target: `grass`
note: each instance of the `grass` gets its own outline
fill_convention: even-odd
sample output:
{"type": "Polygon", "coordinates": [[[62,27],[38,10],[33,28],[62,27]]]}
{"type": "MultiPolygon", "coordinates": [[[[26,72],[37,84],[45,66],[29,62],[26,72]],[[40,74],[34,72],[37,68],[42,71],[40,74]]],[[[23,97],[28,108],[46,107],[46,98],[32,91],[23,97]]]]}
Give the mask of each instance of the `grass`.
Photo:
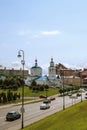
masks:
{"type": "Polygon", "coordinates": [[[28,126],[23,129],[24,130],[87,130],[87,100],[86,100],[82,102],[81,102],[66,109],[56,113],[41,120],[28,126]]]}
{"type": "MultiPolygon", "coordinates": [[[[33,92],[32,91],[32,90],[25,86],[24,89],[24,96],[27,97],[31,97],[43,95],[46,95],[46,91],[38,91],[37,93],[33,92]]],[[[55,95],[53,94],[58,94],[58,88],[49,88],[48,93],[47,91],[48,96],[55,95]]],[[[22,88],[20,87],[17,91],[10,90],[14,93],[18,92],[17,93],[19,94],[19,92],[21,96],[22,94],[22,88]]],[[[0,93],[5,92],[6,94],[8,90],[4,90],[0,89],[0,93]]]]}
{"type": "MultiPolygon", "coordinates": [[[[36,93],[32,92],[32,90],[25,86],[24,89],[24,97],[39,97],[41,95],[46,95],[46,91],[39,91],[36,93]]],[[[58,88],[49,88],[48,92],[47,93],[48,96],[55,95],[53,94],[58,94],[58,88]]],[[[4,105],[8,104],[21,102],[21,99],[17,99],[16,101],[12,101],[4,103],[0,103],[0,105],[4,105]]],[[[22,88],[21,87],[16,91],[11,90],[11,92],[19,94],[19,92],[21,96],[22,94],[22,88]]],[[[5,92],[3,93],[7,93],[8,90],[5,89],[5,90],[0,89],[0,93],[5,92]]],[[[33,100],[31,99],[24,99],[25,101],[29,100],[33,100]]],[[[35,102],[36,102],[36,101],[35,100],[35,102]]]]}

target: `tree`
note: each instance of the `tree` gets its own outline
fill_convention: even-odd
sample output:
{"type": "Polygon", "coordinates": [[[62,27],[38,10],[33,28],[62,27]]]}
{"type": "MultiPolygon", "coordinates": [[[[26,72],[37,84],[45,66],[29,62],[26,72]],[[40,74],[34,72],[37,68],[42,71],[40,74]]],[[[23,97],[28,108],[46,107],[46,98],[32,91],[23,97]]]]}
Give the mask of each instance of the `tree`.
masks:
{"type": "Polygon", "coordinates": [[[31,83],[31,86],[37,86],[37,84],[35,80],[34,79],[31,83]]]}
{"type": "Polygon", "coordinates": [[[3,93],[3,103],[6,103],[7,102],[7,98],[5,93],[3,93]]]}
{"type": "Polygon", "coordinates": [[[7,96],[8,101],[12,101],[13,99],[13,93],[9,90],[8,89],[7,96]]]}
{"type": "Polygon", "coordinates": [[[9,78],[6,78],[4,81],[4,85],[5,87],[3,88],[8,88],[9,84],[9,78]]]}
{"type": "Polygon", "coordinates": [[[48,97],[47,93],[49,88],[49,86],[47,85],[43,86],[45,87],[46,95],[46,97],[48,97]]]}
{"type": "Polygon", "coordinates": [[[60,88],[59,91],[60,94],[64,93],[63,92],[63,88],[60,88]]]}
{"type": "Polygon", "coordinates": [[[3,84],[3,80],[1,78],[0,80],[0,88],[2,88],[3,84]]]}

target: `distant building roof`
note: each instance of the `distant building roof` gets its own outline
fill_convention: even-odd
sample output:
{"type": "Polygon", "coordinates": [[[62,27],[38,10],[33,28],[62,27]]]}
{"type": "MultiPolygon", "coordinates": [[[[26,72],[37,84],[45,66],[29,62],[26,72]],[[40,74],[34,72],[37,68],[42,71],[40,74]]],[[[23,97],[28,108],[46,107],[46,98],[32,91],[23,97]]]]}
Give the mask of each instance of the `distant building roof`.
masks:
{"type": "Polygon", "coordinates": [[[41,69],[41,67],[39,67],[37,63],[37,59],[35,60],[35,64],[32,68],[31,66],[31,69],[36,69],[37,68],[41,69]]]}
{"type": "Polygon", "coordinates": [[[42,68],[38,66],[34,66],[32,67],[31,68],[31,69],[36,68],[42,68]]]}
{"type": "Polygon", "coordinates": [[[39,80],[43,81],[47,81],[48,79],[48,77],[42,76],[44,77],[40,77],[35,80],[38,80],[41,81],[39,80]]]}

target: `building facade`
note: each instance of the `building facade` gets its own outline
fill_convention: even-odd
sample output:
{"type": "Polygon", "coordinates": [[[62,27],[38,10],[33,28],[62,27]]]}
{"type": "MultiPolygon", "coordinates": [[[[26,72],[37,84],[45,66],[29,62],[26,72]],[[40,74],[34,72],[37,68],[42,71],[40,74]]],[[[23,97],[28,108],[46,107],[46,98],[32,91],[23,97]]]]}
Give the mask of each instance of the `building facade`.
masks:
{"type": "Polygon", "coordinates": [[[59,75],[56,75],[56,69],[54,63],[53,58],[51,58],[50,64],[48,68],[48,76],[42,76],[42,68],[38,66],[37,60],[35,60],[35,64],[32,68],[31,66],[30,73],[31,71],[30,76],[27,77],[26,81],[25,81],[27,85],[31,85],[31,83],[34,79],[35,80],[37,84],[42,85],[48,85],[50,87],[61,87],[62,83],[61,78],[59,75]]]}
{"type": "MultiPolygon", "coordinates": [[[[0,67],[0,76],[12,76],[16,75],[21,76],[23,75],[23,71],[20,67],[20,69],[8,68],[4,67],[0,67]]],[[[28,70],[24,70],[24,77],[26,78],[29,74],[28,70]]]]}
{"type": "Polygon", "coordinates": [[[60,75],[58,74],[56,74],[56,67],[54,63],[53,58],[51,58],[50,65],[48,68],[48,72],[49,86],[52,87],[62,87],[62,80],[60,75]]]}
{"type": "Polygon", "coordinates": [[[36,77],[41,77],[42,75],[42,68],[38,66],[37,59],[35,61],[35,65],[33,67],[32,66],[30,70],[31,76],[35,78],[36,77]]]}

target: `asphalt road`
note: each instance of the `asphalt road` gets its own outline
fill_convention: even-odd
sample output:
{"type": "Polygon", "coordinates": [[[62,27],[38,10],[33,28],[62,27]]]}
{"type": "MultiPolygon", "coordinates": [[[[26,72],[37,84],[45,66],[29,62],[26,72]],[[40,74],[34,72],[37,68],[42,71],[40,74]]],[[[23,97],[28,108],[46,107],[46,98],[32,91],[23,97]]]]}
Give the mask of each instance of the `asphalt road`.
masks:
{"type": "MultiPolygon", "coordinates": [[[[58,111],[63,110],[63,97],[56,97],[56,100],[51,101],[50,106],[50,108],[46,110],[40,110],[40,105],[42,102],[35,103],[31,104],[28,104],[24,105],[25,110],[24,115],[24,126],[28,125],[35,122],[36,121],[40,120],[45,117],[54,113],[58,111]]],[[[16,106],[12,105],[14,106],[2,107],[0,107],[0,130],[19,130],[21,127],[21,119],[20,119],[13,121],[10,122],[5,120],[6,115],[8,111],[16,110],[20,112],[21,106],[22,105],[14,105],[16,106]]],[[[65,96],[65,108],[69,106],[74,105],[76,103],[81,101],[81,96],[77,98],[70,98],[69,96],[65,96]]],[[[82,94],[82,98],[84,101],[84,97],[85,93],[82,94]]]]}

